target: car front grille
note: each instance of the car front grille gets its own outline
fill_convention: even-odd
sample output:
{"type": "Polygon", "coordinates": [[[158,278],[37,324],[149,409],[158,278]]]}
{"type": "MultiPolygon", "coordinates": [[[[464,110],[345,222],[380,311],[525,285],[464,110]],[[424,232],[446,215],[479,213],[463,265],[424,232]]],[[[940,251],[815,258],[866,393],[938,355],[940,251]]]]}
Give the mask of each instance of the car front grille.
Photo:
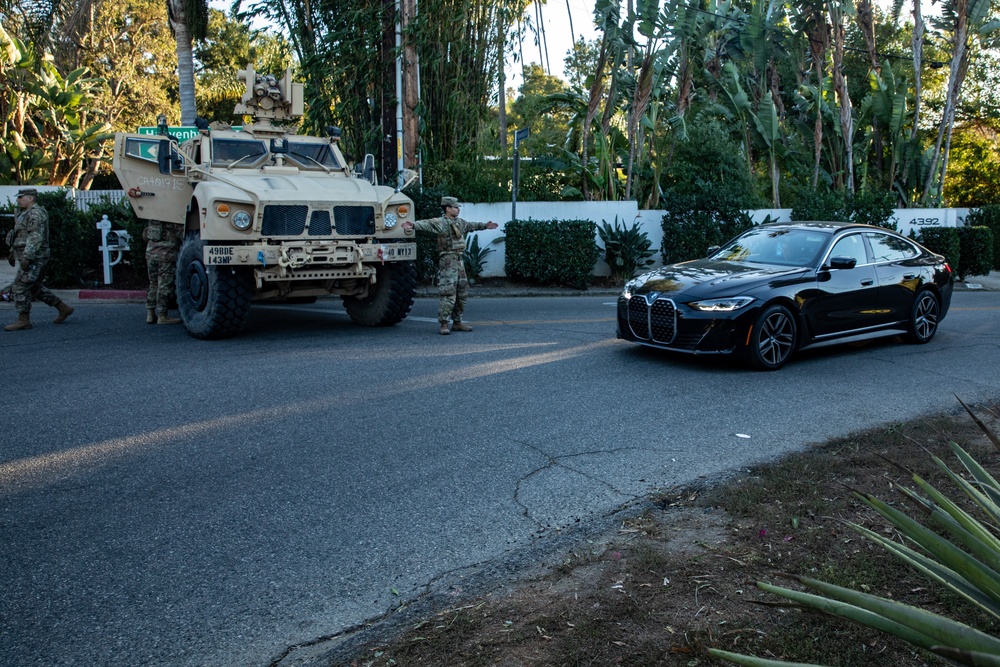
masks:
{"type": "Polygon", "coordinates": [[[650,305],[644,296],[633,296],[627,304],[628,322],[633,335],[638,339],[663,344],[669,344],[673,342],[676,335],[676,307],[671,299],[655,299],[650,305]]]}
{"type": "Polygon", "coordinates": [[[308,207],[304,205],[267,205],[264,209],[264,214],[261,233],[265,236],[298,236],[304,232],[306,219],[308,211],[308,207]]]}
{"type": "Polygon", "coordinates": [[[343,235],[365,235],[374,234],[375,226],[374,208],[363,206],[335,206],[333,210],[335,227],[338,234],[343,235]]]}

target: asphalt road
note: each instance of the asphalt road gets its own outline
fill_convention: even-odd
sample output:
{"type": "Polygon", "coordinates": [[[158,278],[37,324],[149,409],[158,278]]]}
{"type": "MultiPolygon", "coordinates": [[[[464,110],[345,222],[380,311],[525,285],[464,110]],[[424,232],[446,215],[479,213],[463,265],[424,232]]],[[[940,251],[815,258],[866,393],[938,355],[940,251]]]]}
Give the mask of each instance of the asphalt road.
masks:
{"type": "MultiPolygon", "coordinates": [[[[454,594],[475,572],[504,572],[532,564],[538,552],[567,530],[593,527],[651,491],[717,475],[851,431],[957,407],[953,393],[972,402],[1000,397],[1000,292],[961,292],[935,340],[923,347],[892,340],[804,353],[778,373],[754,373],[724,361],[673,356],[615,340],[613,297],[473,299],[468,310],[475,332],[437,335],[434,299],[420,299],[405,323],[377,331],[353,326],[335,300],[297,307],[258,307],[242,337],[213,343],[190,339],[180,327],[146,326],[143,305],[83,304],[64,326],[49,325],[53,311],[38,303],[32,332],[0,333],[5,382],[0,472],[0,661],[6,667],[37,665],[232,667],[306,662],[306,651],[295,648],[338,633],[426,594],[454,594]]],[[[0,319],[13,319],[13,310],[4,304],[0,319]]]]}

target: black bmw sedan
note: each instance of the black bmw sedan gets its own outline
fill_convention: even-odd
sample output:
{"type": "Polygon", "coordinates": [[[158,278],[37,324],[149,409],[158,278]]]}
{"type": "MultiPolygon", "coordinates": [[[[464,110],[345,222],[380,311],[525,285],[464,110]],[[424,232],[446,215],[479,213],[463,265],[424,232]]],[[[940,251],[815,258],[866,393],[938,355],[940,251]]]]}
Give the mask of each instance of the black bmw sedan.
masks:
{"type": "Polygon", "coordinates": [[[775,370],[784,365],[796,350],[832,341],[843,342],[880,335],[904,334],[913,343],[925,343],[932,339],[949,308],[953,289],[953,272],[943,257],[890,230],[864,225],[835,222],[770,223],[752,228],[705,258],[667,266],[628,281],[617,303],[617,337],[657,348],[696,354],[731,354],[744,358],[757,369],[775,370]]]}

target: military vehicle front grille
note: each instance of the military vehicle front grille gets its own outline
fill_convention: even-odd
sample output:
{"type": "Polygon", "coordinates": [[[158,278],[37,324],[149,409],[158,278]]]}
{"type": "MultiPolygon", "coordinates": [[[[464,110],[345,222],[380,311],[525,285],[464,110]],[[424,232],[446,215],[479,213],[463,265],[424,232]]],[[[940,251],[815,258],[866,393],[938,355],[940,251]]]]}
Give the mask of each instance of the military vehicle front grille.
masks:
{"type": "Polygon", "coordinates": [[[330,216],[330,212],[326,210],[316,210],[311,214],[309,229],[309,235],[313,236],[318,235],[330,235],[332,228],[330,216]]]}
{"type": "Polygon", "coordinates": [[[639,340],[650,340],[657,343],[666,344],[673,342],[676,332],[676,310],[673,302],[668,299],[657,299],[650,306],[643,296],[633,296],[628,303],[628,321],[632,332],[639,340]]]}
{"type": "Polygon", "coordinates": [[[297,236],[304,233],[308,207],[304,205],[266,205],[264,211],[262,230],[262,236],[297,236]]]}
{"type": "Polygon", "coordinates": [[[362,206],[335,206],[333,210],[336,230],[339,235],[369,235],[375,233],[375,219],[374,208],[362,206]]]}

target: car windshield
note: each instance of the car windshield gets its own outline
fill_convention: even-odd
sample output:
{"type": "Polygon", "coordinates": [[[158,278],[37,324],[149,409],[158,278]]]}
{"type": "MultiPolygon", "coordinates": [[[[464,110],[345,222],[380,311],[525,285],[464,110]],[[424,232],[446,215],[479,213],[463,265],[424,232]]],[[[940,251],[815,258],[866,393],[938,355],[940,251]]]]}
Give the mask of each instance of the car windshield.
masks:
{"type": "Polygon", "coordinates": [[[342,168],[328,143],[313,142],[288,142],[288,156],[307,169],[318,169],[322,166],[331,169],[337,169],[342,168]]]}
{"type": "Polygon", "coordinates": [[[238,162],[242,166],[250,166],[256,163],[259,159],[267,154],[267,149],[262,141],[249,139],[220,139],[212,140],[212,164],[218,166],[228,166],[238,162]]]}
{"type": "Polygon", "coordinates": [[[717,261],[756,263],[789,266],[813,266],[829,238],[829,233],[822,231],[806,229],[772,228],[762,226],[749,231],[713,254],[710,259],[717,261]]]}

